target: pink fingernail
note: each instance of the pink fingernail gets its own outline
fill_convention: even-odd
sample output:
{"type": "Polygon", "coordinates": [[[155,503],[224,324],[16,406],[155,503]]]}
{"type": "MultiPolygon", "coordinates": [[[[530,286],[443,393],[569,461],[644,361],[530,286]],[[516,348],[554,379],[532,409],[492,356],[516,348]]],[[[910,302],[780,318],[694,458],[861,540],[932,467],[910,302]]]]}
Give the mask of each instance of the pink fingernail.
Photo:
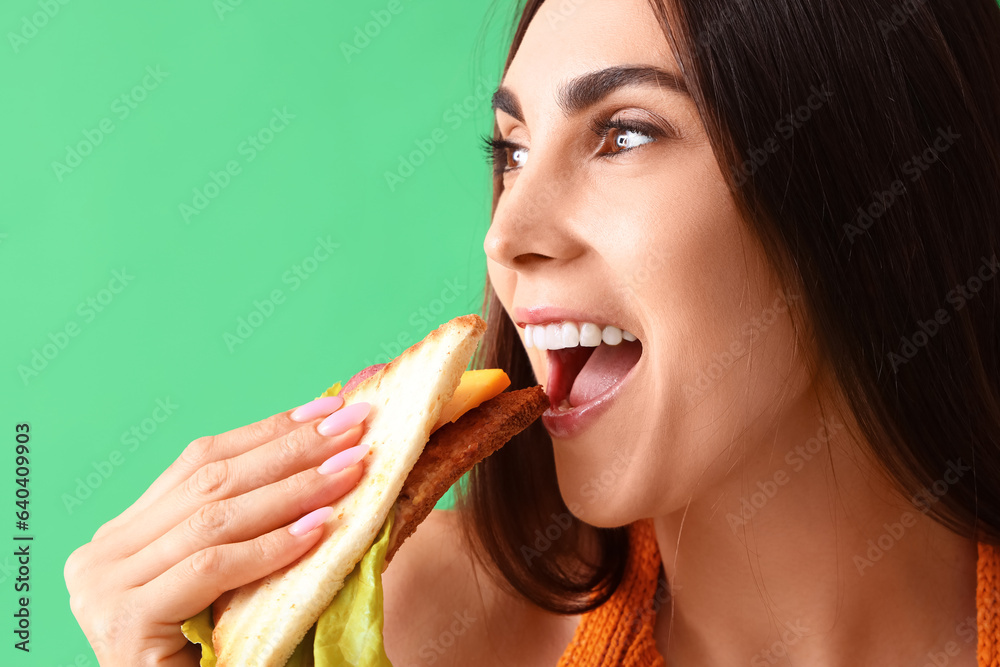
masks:
{"type": "Polygon", "coordinates": [[[341,471],[361,460],[365,455],[369,449],[369,444],[360,444],[347,449],[332,456],[322,463],[318,469],[319,474],[333,474],[341,471]]]}
{"type": "Polygon", "coordinates": [[[318,417],[328,415],[339,409],[343,405],[344,401],[340,395],[330,396],[317,398],[295,409],[290,415],[290,420],[298,422],[306,422],[314,419],[318,417]]]}
{"type": "Polygon", "coordinates": [[[324,523],[333,512],[333,508],[329,506],[325,506],[306,514],[289,527],[289,532],[293,535],[299,536],[309,532],[324,523]]]}
{"type": "Polygon", "coordinates": [[[338,435],[363,422],[370,410],[370,404],[366,402],[358,402],[346,406],[329,416],[319,425],[318,430],[320,434],[328,436],[338,435]]]}

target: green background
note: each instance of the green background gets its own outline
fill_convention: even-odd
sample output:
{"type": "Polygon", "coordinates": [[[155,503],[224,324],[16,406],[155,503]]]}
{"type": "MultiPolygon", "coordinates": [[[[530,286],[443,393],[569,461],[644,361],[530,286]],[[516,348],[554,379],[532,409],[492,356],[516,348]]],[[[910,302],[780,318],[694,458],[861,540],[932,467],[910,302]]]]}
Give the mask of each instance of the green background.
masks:
{"type": "Polygon", "coordinates": [[[0,553],[1,665],[97,665],[92,652],[70,611],[62,570],[67,555],[136,499],[194,437],[226,431],[305,402],[362,367],[397,355],[400,336],[409,345],[451,317],[480,310],[485,274],[482,240],[489,223],[490,173],[476,142],[493,124],[489,97],[497,85],[513,3],[482,0],[427,3],[382,0],[345,3],[184,0],[169,3],[14,1],[0,8],[0,75],[4,90],[0,239],[4,356],[0,464],[6,484],[0,553]],[[31,653],[14,650],[14,534],[33,534],[30,582],[31,653]],[[30,518],[26,532],[15,530],[15,424],[31,427],[30,518]],[[282,298],[248,330],[240,326],[276,289],[282,298]],[[158,403],[172,406],[162,423],[153,419],[158,403]],[[134,427],[143,433],[142,440],[123,436],[134,427]],[[386,172],[402,174],[400,182],[387,183],[386,172]]]}

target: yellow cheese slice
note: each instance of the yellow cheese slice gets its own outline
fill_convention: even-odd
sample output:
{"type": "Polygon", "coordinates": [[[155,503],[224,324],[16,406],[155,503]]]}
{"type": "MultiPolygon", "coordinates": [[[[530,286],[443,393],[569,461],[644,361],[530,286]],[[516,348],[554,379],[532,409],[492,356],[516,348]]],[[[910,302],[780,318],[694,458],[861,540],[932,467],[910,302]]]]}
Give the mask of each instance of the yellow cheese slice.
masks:
{"type": "Polygon", "coordinates": [[[446,423],[455,421],[468,411],[478,406],[485,401],[494,397],[506,389],[510,384],[510,379],[502,369],[467,370],[462,375],[460,383],[451,399],[442,409],[440,417],[431,430],[433,432],[446,423]]]}

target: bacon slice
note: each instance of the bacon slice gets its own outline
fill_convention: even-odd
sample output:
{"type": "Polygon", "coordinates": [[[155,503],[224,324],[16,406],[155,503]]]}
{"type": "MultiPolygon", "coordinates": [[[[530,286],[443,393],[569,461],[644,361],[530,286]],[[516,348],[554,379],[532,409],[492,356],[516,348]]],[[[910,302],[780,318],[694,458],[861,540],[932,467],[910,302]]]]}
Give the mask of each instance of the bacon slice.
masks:
{"type": "Polygon", "coordinates": [[[453,423],[447,423],[433,433],[416,463],[407,476],[394,507],[395,517],[385,562],[386,566],[402,543],[430,513],[436,503],[454,483],[477,463],[497,450],[541,416],[550,404],[542,386],[537,386],[501,393],[469,411],[453,423]]]}

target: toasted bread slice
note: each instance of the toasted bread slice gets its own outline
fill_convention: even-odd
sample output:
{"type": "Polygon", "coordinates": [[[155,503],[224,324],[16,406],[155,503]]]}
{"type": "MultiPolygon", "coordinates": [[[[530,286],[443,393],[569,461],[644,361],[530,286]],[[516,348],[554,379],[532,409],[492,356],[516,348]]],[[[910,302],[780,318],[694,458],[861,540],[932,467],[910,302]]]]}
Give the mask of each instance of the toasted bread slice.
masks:
{"type": "Polygon", "coordinates": [[[319,543],[298,561],[237,590],[221,612],[214,610],[217,620],[212,637],[219,667],[282,667],[322,612],[327,608],[351,571],[369,549],[397,499],[406,478],[429,439],[431,429],[455,391],[487,326],[478,315],[465,315],[445,323],[343,396],[346,404],[365,401],[372,405],[361,442],[371,446],[364,459],[365,473],[357,486],[331,506],[335,510],[323,528],[324,534],[319,543]]]}

